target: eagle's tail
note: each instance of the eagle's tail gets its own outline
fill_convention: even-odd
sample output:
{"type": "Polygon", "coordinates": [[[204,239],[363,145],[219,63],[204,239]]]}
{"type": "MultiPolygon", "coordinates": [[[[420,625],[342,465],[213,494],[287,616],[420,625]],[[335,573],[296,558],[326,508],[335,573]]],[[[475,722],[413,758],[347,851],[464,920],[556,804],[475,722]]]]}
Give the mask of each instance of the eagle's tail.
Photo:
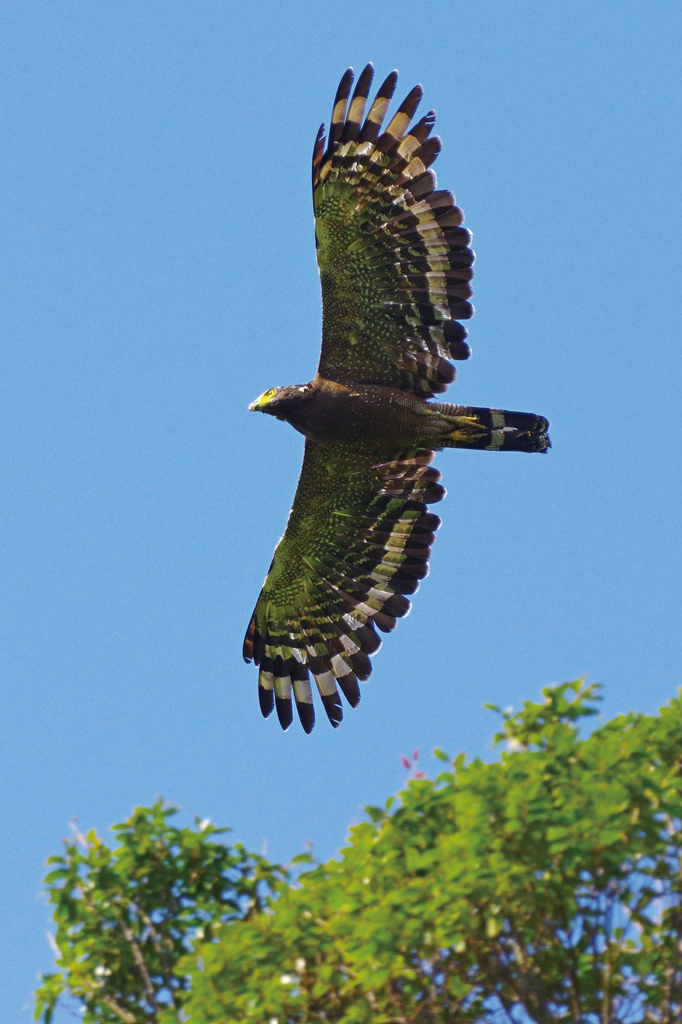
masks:
{"type": "Polygon", "coordinates": [[[441,403],[432,403],[439,413],[452,422],[454,429],[443,437],[440,442],[445,447],[532,452],[545,452],[552,446],[548,435],[549,423],[545,418],[533,414],[495,409],[465,407],[441,403]]]}

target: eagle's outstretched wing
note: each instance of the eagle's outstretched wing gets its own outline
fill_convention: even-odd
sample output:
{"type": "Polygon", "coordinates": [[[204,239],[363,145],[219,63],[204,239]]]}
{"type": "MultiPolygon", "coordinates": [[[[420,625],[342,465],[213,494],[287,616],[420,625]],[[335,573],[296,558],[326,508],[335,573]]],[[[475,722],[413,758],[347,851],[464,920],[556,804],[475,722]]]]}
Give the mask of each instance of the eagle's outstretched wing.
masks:
{"type": "Polygon", "coordinates": [[[408,390],[425,398],[445,390],[456,374],[449,360],[469,358],[465,328],[456,321],[473,315],[469,301],[474,255],[469,247],[470,233],[461,227],[463,216],[451,192],[436,189],[435,174],[428,168],[440,151],[440,138],[429,137],[436,118],[432,110],[410,130],[409,125],[423,93],[419,85],[410,92],[382,134],[381,127],[398,78],[393,71],[381,86],[365,118],[365,108],[374,70],[370,63],[361,74],[349,103],[353,72],[347,70],[337,91],[326,149],[322,126],[317,138],[313,158],[313,188],[316,234],[323,301],[323,337],[319,374],[339,382],[368,382],[408,390]]]}
{"type": "Polygon", "coordinates": [[[361,448],[307,441],[302,471],[287,528],[277,548],[244,642],[244,658],[259,664],[259,697],[263,714],[268,715],[275,704],[281,725],[286,729],[292,721],[292,690],[302,725],[309,733],[315,721],[309,673],[314,677],[328,717],[336,727],[343,715],[336,682],[353,707],[360,699],[357,681],[367,679],[371,671],[369,656],[381,645],[374,628],[389,632],[410,607],[405,595],[416,591],[420,579],[427,574],[432,541],[440,520],[425,507],[444,496],[439,472],[429,465],[435,453],[422,448],[384,453],[361,448]]]}

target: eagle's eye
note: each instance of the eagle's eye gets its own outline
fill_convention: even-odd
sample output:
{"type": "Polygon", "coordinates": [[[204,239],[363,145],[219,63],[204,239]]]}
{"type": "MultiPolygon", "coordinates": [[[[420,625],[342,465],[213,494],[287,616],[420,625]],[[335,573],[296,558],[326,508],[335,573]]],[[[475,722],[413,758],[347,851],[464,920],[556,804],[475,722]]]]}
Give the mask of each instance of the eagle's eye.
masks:
{"type": "Polygon", "coordinates": [[[254,411],[263,411],[273,400],[277,396],[280,389],[278,388],[271,388],[262,394],[253,402],[249,405],[249,410],[254,411]]]}

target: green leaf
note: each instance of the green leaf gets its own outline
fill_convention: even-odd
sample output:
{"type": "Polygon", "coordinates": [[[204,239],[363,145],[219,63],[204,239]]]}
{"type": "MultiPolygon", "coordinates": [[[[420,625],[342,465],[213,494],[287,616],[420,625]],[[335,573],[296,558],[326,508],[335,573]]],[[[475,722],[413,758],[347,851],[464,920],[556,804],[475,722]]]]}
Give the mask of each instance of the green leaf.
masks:
{"type": "Polygon", "coordinates": [[[231,848],[215,840],[216,828],[199,820],[195,829],[178,829],[171,821],[176,810],[159,803],[136,811],[116,828],[112,849],[90,832],[87,850],[68,842],[47,882],[62,955],[55,973],[42,978],[35,1016],[48,1022],[67,990],[80,1001],[85,1023],[121,1021],[102,994],[146,1024],[170,1024],[189,1016],[193,1024],[264,1024],[274,1018],[281,1024],[392,1024],[396,1021],[436,1024],[489,1024],[502,1019],[551,1024],[605,1020],[627,1024],[641,1013],[653,1021],[682,1020],[682,981],[679,879],[682,860],[682,700],[675,699],[655,716],[625,715],[582,735],[582,719],[593,715],[598,689],[579,680],[543,690],[541,701],[501,713],[506,751],[493,763],[467,762],[463,752],[437,780],[416,779],[351,830],[346,846],[331,861],[314,866],[308,852],[293,861],[312,867],[294,878],[238,845],[231,848]],[[131,933],[146,965],[158,1006],[154,1009],[138,969],[131,933]],[[176,1009],[166,1006],[171,991],[176,1009]]]}

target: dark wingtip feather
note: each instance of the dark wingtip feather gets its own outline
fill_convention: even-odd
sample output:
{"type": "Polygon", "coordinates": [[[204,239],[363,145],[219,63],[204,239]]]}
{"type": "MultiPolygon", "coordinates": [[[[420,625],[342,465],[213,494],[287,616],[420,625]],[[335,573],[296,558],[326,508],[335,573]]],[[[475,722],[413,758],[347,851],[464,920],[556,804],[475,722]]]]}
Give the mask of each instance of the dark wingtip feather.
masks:
{"type": "Polygon", "coordinates": [[[374,65],[370,62],[363,69],[356,84],[352,99],[354,100],[362,97],[366,100],[370,88],[373,80],[374,72],[374,65]]]}
{"type": "Polygon", "coordinates": [[[402,617],[410,610],[410,602],[400,594],[395,593],[383,605],[384,612],[395,617],[402,617]]]}
{"type": "Polygon", "coordinates": [[[420,175],[419,175],[410,182],[408,187],[411,195],[416,199],[429,195],[435,189],[436,183],[436,177],[433,171],[428,169],[420,175]]]}
{"type": "Polygon", "coordinates": [[[471,348],[465,341],[468,333],[465,327],[455,320],[448,320],[443,325],[443,333],[446,344],[449,346],[451,358],[459,360],[465,360],[470,358],[471,354],[471,348]]]}
{"type": "Polygon", "coordinates": [[[259,685],[258,688],[258,694],[260,709],[264,718],[267,718],[272,712],[274,708],[274,695],[272,690],[259,685]]]}
{"type": "Polygon", "coordinates": [[[398,70],[393,70],[387,77],[379,88],[372,103],[370,110],[359,134],[358,138],[360,142],[374,142],[377,138],[385,116],[386,109],[394,93],[398,78],[398,70]]]}
{"type": "Polygon", "coordinates": [[[403,113],[412,118],[423,96],[423,88],[420,83],[412,88],[403,101],[397,111],[403,113]]]}
{"type": "Polygon", "coordinates": [[[363,651],[370,655],[375,653],[381,646],[381,640],[372,627],[371,619],[366,625],[357,627],[356,634],[360,642],[363,651]]]}
{"type": "Polygon", "coordinates": [[[436,122],[436,118],[435,111],[429,111],[425,116],[420,119],[410,130],[409,134],[423,143],[427,140],[436,122]]]}
{"type": "Polygon", "coordinates": [[[356,677],[362,681],[366,681],[370,677],[372,669],[369,656],[363,651],[359,651],[350,656],[350,660],[356,677]]]}
{"type": "Polygon", "coordinates": [[[357,680],[355,676],[351,674],[338,678],[337,682],[345,698],[353,709],[360,703],[361,695],[357,680]]]}
{"type": "Polygon", "coordinates": [[[325,125],[323,123],[318,130],[314,146],[312,161],[312,175],[313,185],[315,184],[318,172],[324,156],[325,144],[325,125]]]}
{"type": "Polygon", "coordinates": [[[438,135],[429,137],[420,149],[419,156],[425,167],[429,168],[442,150],[442,140],[438,135]]]}
{"type": "Polygon", "coordinates": [[[354,80],[354,71],[352,67],[349,67],[343,74],[336,92],[334,102],[334,109],[341,100],[347,100],[354,80]]]}
{"type": "Polygon", "coordinates": [[[353,69],[349,67],[342,77],[335,96],[330,126],[327,150],[328,155],[332,155],[337,144],[342,137],[350,92],[354,79],[353,69]]]}
{"type": "Polygon", "coordinates": [[[338,692],[327,695],[322,695],[323,706],[331,724],[334,728],[338,728],[343,718],[343,711],[338,692]]]}
{"type": "Polygon", "coordinates": [[[249,624],[245,637],[242,650],[243,658],[246,663],[249,663],[253,661],[254,653],[255,618],[254,614],[249,624]]]}
{"type": "Polygon", "coordinates": [[[296,704],[299,719],[306,734],[310,734],[314,728],[315,722],[315,714],[313,705],[305,701],[297,701],[296,704]]]}
{"type": "Polygon", "coordinates": [[[367,98],[372,83],[374,72],[373,65],[369,62],[360,74],[348,107],[347,117],[341,140],[342,144],[356,140],[364,116],[367,98]]]}
{"type": "Polygon", "coordinates": [[[290,698],[285,698],[275,697],[275,705],[278,719],[283,730],[287,730],[291,725],[293,718],[292,706],[290,698]]]}

